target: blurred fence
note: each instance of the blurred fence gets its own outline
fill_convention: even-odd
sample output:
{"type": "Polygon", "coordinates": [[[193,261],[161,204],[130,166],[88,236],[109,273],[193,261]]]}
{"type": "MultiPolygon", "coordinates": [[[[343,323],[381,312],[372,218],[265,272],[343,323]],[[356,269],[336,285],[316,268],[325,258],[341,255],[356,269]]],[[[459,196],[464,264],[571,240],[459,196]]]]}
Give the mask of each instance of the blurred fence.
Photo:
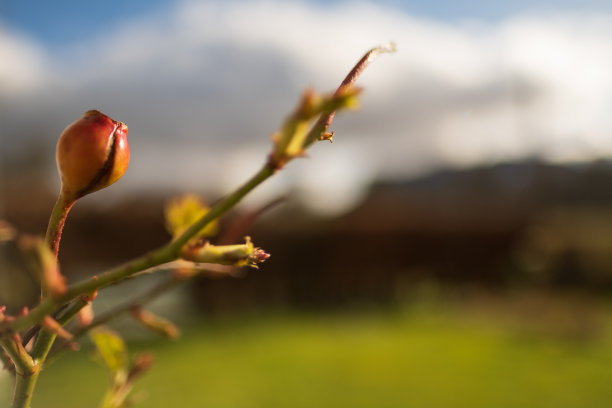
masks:
{"type": "MultiPolygon", "coordinates": [[[[284,205],[259,219],[240,235],[251,235],[255,243],[273,255],[261,268],[238,279],[200,280],[194,286],[194,299],[207,310],[223,310],[263,305],[290,305],[298,307],[324,307],[366,302],[392,303],[406,295],[414,284],[422,280],[434,280],[454,285],[466,283],[498,288],[510,285],[526,285],[560,288],[580,288],[602,293],[612,288],[612,190],[608,181],[612,179],[612,166],[606,161],[565,168],[530,162],[453,172],[442,172],[411,182],[377,183],[358,208],[335,219],[322,219],[306,212],[296,203],[284,205]]],[[[163,244],[168,238],[163,226],[163,197],[136,197],[105,210],[85,205],[76,206],[66,227],[60,259],[65,273],[85,272],[90,274],[163,244]]],[[[29,196],[15,188],[4,199],[5,217],[24,231],[42,233],[53,201],[52,195],[29,196]]],[[[2,262],[13,266],[4,269],[0,288],[0,303],[15,303],[14,291],[5,289],[15,282],[24,286],[14,251],[5,247],[2,262]]]]}

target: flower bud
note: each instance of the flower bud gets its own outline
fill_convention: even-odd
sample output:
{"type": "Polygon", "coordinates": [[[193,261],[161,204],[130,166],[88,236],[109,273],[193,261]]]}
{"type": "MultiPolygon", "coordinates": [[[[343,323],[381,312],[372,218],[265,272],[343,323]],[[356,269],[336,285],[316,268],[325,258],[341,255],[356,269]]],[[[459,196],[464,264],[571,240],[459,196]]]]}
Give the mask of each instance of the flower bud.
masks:
{"type": "Polygon", "coordinates": [[[127,140],[128,127],[123,123],[114,120],[96,110],[89,110],[78,120],[67,127],[60,136],[57,146],[56,158],[62,184],[62,192],[73,199],[79,198],[87,194],[109,186],[120,178],[127,169],[129,161],[129,148],[127,140]]]}

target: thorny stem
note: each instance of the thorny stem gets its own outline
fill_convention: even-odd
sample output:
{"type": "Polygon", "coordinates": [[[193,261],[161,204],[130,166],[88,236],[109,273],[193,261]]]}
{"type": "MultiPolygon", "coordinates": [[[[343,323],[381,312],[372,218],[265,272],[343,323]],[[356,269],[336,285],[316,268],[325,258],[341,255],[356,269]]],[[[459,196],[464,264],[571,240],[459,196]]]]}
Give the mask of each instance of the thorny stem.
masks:
{"type": "Polygon", "coordinates": [[[50,314],[58,307],[81,295],[86,294],[126,279],[138,272],[175,260],[185,244],[198,233],[201,229],[236,205],[240,200],[256,187],[272,175],[274,171],[268,166],[264,166],[259,172],[234,192],[220,201],[204,216],[173,241],[162,247],[140,257],[109,270],[95,277],[70,286],[65,294],[55,298],[47,297],[35,308],[26,315],[17,318],[8,325],[13,331],[17,332],[41,321],[46,315],[50,314]]]}
{"type": "MultiPolygon", "coordinates": [[[[175,260],[179,255],[181,250],[200,230],[232,208],[257,186],[274,174],[277,168],[266,163],[255,175],[235,191],[217,203],[212,209],[177,238],[166,245],[85,281],[70,286],[66,292],[60,296],[45,296],[39,305],[27,314],[17,318],[6,325],[8,330],[17,333],[41,322],[45,316],[50,315],[63,305],[80,296],[88,294],[102,288],[122,281],[144,270],[175,260]]],[[[17,374],[12,408],[29,408],[33,390],[40,370],[57,335],[43,329],[35,342],[30,356],[19,341],[6,334],[0,334],[0,343],[14,362],[17,374]]],[[[68,198],[61,192],[52,212],[45,240],[57,258],[62,231],[68,213],[75,200],[68,198]]],[[[384,52],[389,52],[395,49],[393,43],[375,48],[366,53],[350,72],[336,91],[336,95],[345,87],[352,85],[367,66],[375,57],[384,52]]],[[[335,115],[334,111],[320,117],[308,134],[304,148],[318,140],[322,134],[326,133],[335,115]]],[[[76,313],[83,306],[77,303],[72,310],[76,313]]],[[[62,316],[69,319],[74,313],[69,313],[62,316]]]]}
{"type": "MultiPolygon", "coordinates": [[[[67,324],[81,309],[89,303],[89,301],[84,300],[82,296],[69,306],[68,305],[64,306],[57,312],[55,314],[57,317],[56,321],[62,325],[67,324]]],[[[22,344],[26,345],[40,330],[40,326],[35,326],[22,335],[22,344]]]]}
{"type": "Polygon", "coordinates": [[[14,336],[6,336],[0,340],[3,347],[6,352],[10,357],[14,364],[18,376],[31,372],[36,364],[27,352],[18,339],[14,336]]]}
{"type": "MultiPolygon", "coordinates": [[[[78,314],[78,312],[90,302],[86,300],[81,297],[76,301],[71,304],[61,315],[56,321],[62,326],[66,325],[72,318],[78,314]]],[[[50,354],[51,348],[47,348],[49,349],[43,350],[45,355],[44,360],[46,367],[50,362],[50,358],[57,354],[57,350],[50,354]]],[[[52,334],[44,332],[39,335],[42,336],[47,336],[48,340],[52,340],[50,345],[54,342],[57,336],[56,334],[52,334]]],[[[67,341],[63,346],[67,346],[74,343],[71,341],[67,341]]],[[[31,353],[34,354],[34,349],[31,353]]]]}
{"type": "MultiPolygon", "coordinates": [[[[34,359],[45,362],[53,344],[58,334],[45,330],[41,330],[32,350],[31,355],[34,359]]],[[[81,297],[69,306],[56,321],[62,326],[66,325],[81,309],[89,303],[89,302],[81,297]]]]}
{"type": "Polygon", "coordinates": [[[84,326],[73,332],[74,339],[77,339],[92,329],[108,322],[114,318],[131,310],[135,306],[141,306],[155,299],[160,295],[172,289],[182,283],[184,281],[173,278],[168,278],[139,296],[128,301],[98,316],[88,325],[84,326]]]}
{"type": "MultiPolygon", "coordinates": [[[[256,187],[275,173],[276,169],[266,163],[254,176],[235,191],[220,201],[207,213],[177,238],[166,245],[145,255],[123,264],[85,281],[70,286],[65,294],[54,299],[48,297],[26,315],[15,319],[9,326],[15,333],[41,321],[44,316],[50,314],[59,306],[79,296],[119,282],[131,276],[135,273],[175,260],[183,246],[203,228],[237,204],[240,200],[256,187]]],[[[396,46],[392,43],[371,49],[362,57],[345,78],[336,93],[344,86],[352,85],[363,71],[375,57],[385,52],[393,52],[396,46]]],[[[308,139],[308,145],[317,140],[321,134],[326,131],[334,117],[334,111],[321,117],[309,132],[308,139]]],[[[52,217],[57,216],[55,208],[52,217]]],[[[56,208],[60,207],[59,200],[56,208]]]]}
{"type": "MultiPolygon", "coordinates": [[[[18,337],[3,337],[2,345],[11,358],[15,365],[16,372],[12,408],[29,408],[38,376],[47,354],[56,336],[46,331],[41,331],[35,342],[31,355],[26,351],[18,337]]],[[[74,203],[74,199],[69,198],[61,191],[52,211],[47,229],[45,241],[57,259],[60,240],[67,215],[74,203]]],[[[41,285],[41,303],[51,298],[44,291],[44,285],[41,285]]]]}
{"type": "Polygon", "coordinates": [[[15,367],[15,385],[12,404],[12,408],[29,408],[37,376],[40,371],[40,366],[27,352],[16,335],[11,336],[5,336],[0,338],[0,343],[13,362],[15,367]]]}
{"type": "MultiPolygon", "coordinates": [[[[200,272],[186,278],[179,278],[175,276],[171,276],[139,295],[101,314],[96,316],[94,320],[88,325],[80,327],[72,332],[73,338],[75,341],[92,329],[101,325],[105,324],[111,320],[129,311],[135,306],[142,306],[154,300],[164,293],[169,291],[186,281],[196,276],[201,276],[202,272],[231,275],[228,271],[231,267],[216,265],[210,265],[200,271],[200,272]]],[[[69,343],[66,342],[56,349],[49,358],[55,358],[57,354],[64,350],[69,343]]],[[[58,319],[61,324],[63,322],[58,319]]]]}
{"type": "MultiPolygon", "coordinates": [[[[58,307],[81,295],[89,293],[109,285],[117,283],[143,270],[169,262],[177,258],[183,246],[203,228],[211,222],[235,206],[240,200],[261,183],[274,174],[274,170],[266,165],[242,186],[219,202],[204,216],[189,228],[180,236],[166,245],[146,255],[101,274],[101,275],[69,287],[66,293],[60,297],[45,297],[39,306],[35,308],[27,315],[13,321],[10,326],[13,331],[17,332],[39,322],[58,307]]],[[[32,356],[35,360],[43,364],[55,339],[56,335],[42,329],[33,347],[32,356]]],[[[25,377],[17,376],[17,381],[15,389],[15,396],[24,389],[33,389],[38,377],[38,369],[33,375],[25,377]]],[[[13,405],[13,408],[28,408],[30,399],[26,399],[23,403],[27,405],[13,405]]]]}
{"type": "Polygon", "coordinates": [[[68,323],[73,317],[77,315],[80,310],[91,302],[83,297],[83,296],[79,298],[65,310],[57,320],[62,326],[68,323]]]}
{"type": "MultiPolygon", "coordinates": [[[[39,373],[52,346],[56,336],[57,335],[45,330],[41,330],[34,343],[33,348],[30,354],[24,349],[20,341],[16,341],[18,349],[24,350],[19,356],[11,356],[11,351],[7,349],[7,351],[15,363],[17,371],[15,381],[12,408],[29,408],[39,373]]],[[[68,197],[63,190],[61,190],[51,214],[46,234],[45,241],[48,246],[51,250],[57,259],[61,237],[68,213],[76,201],[72,198],[68,197]]],[[[53,296],[48,296],[43,290],[41,303],[53,299],[53,296]]],[[[42,319],[46,314],[39,317],[42,319]]],[[[37,323],[41,320],[39,320],[32,323],[37,323]]]]}
{"type": "MultiPolygon", "coordinates": [[[[55,338],[55,334],[42,330],[35,341],[31,355],[23,347],[19,338],[13,338],[3,339],[3,346],[15,364],[16,372],[12,408],[29,408],[38,376],[42,366],[55,338]]],[[[70,199],[61,191],[52,211],[46,234],[45,242],[57,258],[62,233],[66,218],[76,200],[70,199]]],[[[44,292],[44,285],[41,285],[41,303],[53,299],[44,292]]],[[[43,318],[46,314],[41,316],[43,318]]]]}
{"type": "Polygon", "coordinates": [[[31,372],[22,374],[17,371],[16,380],[12,404],[12,408],[30,408],[30,404],[32,399],[37,378],[40,372],[40,365],[34,365],[31,372]],[[29,379],[29,381],[19,381],[20,378],[29,379]]]}

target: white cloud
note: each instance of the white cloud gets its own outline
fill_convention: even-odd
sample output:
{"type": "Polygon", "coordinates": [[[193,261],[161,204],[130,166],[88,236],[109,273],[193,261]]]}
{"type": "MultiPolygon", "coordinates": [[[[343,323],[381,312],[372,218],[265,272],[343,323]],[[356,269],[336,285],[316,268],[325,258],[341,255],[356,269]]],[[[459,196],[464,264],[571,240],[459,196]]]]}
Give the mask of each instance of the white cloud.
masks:
{"type": "MultiPolygon", "coordinates": [[[[208,2],[186,1],[164,15],[146,16],[94,41],[47,56],[38,45],[0,30],[0,84],[8,85],[14,98],[11,103],[0,101],[0,135],[17,135],[23,146],[44,140],[51,147],[60,130],[87,109],[95,107],[129,124],[133,174],[118,191],[165,185],[201,189],[203,183],[228,182],[232,185],[244,172],[238,163],[262,161],[269,137],[306,85],[330,91],[367,48],[392,39],[399,45],[397,54],[380,58],[363,76],[360,83],[365,89],[361,111],[336,119],[337,143],[317,150],[321,158],[316,167],[329,175],[334,191],[358,198],[361,184],[376,175],[409,176],[440,165],[464,166],[538,156],[557,161],[612,157],[612,16],[564,13],[550,16],[517,16],[493,25],[475,22],[456,24],[416,18],[393,8],[354,2],[326,6],[294,1],[208,2]],[[186,176],[223,168],[230,162],[232,176],[192,177],[186,176]],[[351,161],[342,154],[343,148],[359,159],[351,161]]],[[[319,176],[285,176],[313,197],[319,176]]],[[[286,188],[286,183],[277,183],[274,192],[286,188]]]]}
{"type": "Polygon", "coordinates": [[[44,56],[42,50],[37,46],[27,39],[14,33],[9,33],[0,26],[0,88],[6,97],[13,96],[18,92],[26,92],[37,86],[40,86],[44,76],[44,56]]]}

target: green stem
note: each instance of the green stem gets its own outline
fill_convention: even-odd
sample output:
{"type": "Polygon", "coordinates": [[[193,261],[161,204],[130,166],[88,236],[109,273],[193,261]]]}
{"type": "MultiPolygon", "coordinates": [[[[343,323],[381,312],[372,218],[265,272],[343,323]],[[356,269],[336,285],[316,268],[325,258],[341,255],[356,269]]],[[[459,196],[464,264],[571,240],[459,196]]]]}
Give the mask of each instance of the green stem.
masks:
{"type": "MultiPolygon", "coordinates": [[[[37,342],[38,348],[33,348],[32,353],[32,357],[36,359],[38,355],[37,361],[44,361],[45,367],[47,366],[55,353],[51,356],[48,355],[57,336],[43,330],[39,335],[39,341],[37,342]]],[[[72,304],[57,320],[58,323],[63,326],[67,324],[81,309],[89,303],[89,301],[80,298],[72,304]]],[[[67,346],[68,342],[64,344],[67,346]]]]}
{"type": "Polygon", "coordinates": [[[83,297],[78,299],[63,312],[60,317],[57,318],[58,323],[59,323],[63,326],[67,324],[81,309],[90,303],[90,300],[87,300],[83,297]]]}
{"type": "Polygon", "coordinates": [[[201,229],[233,207],[239,202],[252,190],[268,178],[274,174],[274,169],[266,165],[242,186],[231,194],[218,203],[198,221],[192,225],[181,235],[169,244],[177,254],[189,240],[195,236],[201,229]]]}
{"type": "Polygon", "coordinates": [[[72,333],[75,340],[79,338],[92,329],[101,325],[105,324],[111,320],[131,310],[135,306],[142,306],[155,299],[164,293],[184,282],[184,280],[180,280],[173,278],[168,278],[139,296],[113,308],[110,310],[96,317],[93,322],[86,326],[81,327],[72,333]]]}
{"type": "MultiPolygon", "coordinates": [[[[16,365],[16,380],[12,408],[29,408],[33,393],[41,367],[55,339],[55,334],[42,330],[35,342],[33,348],[31,355],[27,353],[18,340],[16,343],[17,351],[22,350],[21,357],[11,355],[11,351],[6,349],[16,365]]],[[[62,233],[67,215],[71,208],[74,204],[75,200],[67,196],[62,189],[59,195],[51,214],[46,234],[45,241],[57,259],[57,257],[62,233]]],[[[47,297],[45,293],[42,293],[43,297],[42,303],[52,298],[47,297]]],[[[41,319],[49,313],[45,313],[40,316],[41,319]]],[[[33,323],[37,323],[41,320],[39,320],[33,323]]]]}
{"type": "MultiPolygon", "coordinates": [[[[11,338],[3,339],[3,346],[15,364],[16,372],[16,378],[12,404],[12,408],[29,408],[40,369],[53,343],[55,336],[43,330],[39,335],[35,342],[32,354],[28,354],[19,341],[11,338]]],[[[61,191],[52,211],[47,229],[45,241],[57,259],[60,240],[67,215],[76,200],[69,198],[61,191]]],[[[42,293],[43,298],[42,303],[47,299],[51,299],[42,293]]],[[[46,313],[40,316],[41,320],[48,313],[46,313]]]]}
{"type": "MultiPolygon", "coordinates": [[[[86,300],[81,297],[71,305],[57,314],[61,315],[56,319],[62,326],[66,324],[85,306],[90,302],[86,300]]],[[[22,335],[22,344],[26,344],[40,331],[40,326],[35,326],[29,331],[22,335]]]]}
{"type": "Polygon", "coordinates": [[[30,408],[32,398],[37,378],[40,371],[38,368],[28,375],[26,376],[17,373],[16,377],[16,381],[13,398],[11,408],[30,408]]]}
{"type": "MultiPolygon", "coordinates": [[[[155,299],[160,295],[173,288],[184,281],[173,278],[169,278],[136,298],[130,300],[96,317],[93,322],[85,326],[80,327],[72,333],[74,342],[92,329],[101,325],[105,324],[109,321],[127,312],[136,305],[143,305],[155,299]]],[[[48,358],[47,363],[57,358],[59,354],[67,348],[69,342],[64,342],[55,349],[48,358]]],[[[59,319],[58,321],[63,324],[59,319]]]]}
{"type": "Polygon", "coordinates": [[[65,294],[55,298],[47,297],[27,315],[19,317],[9,324],[10,329],[17,332],[40,322],[45,316],[54,312],[56,308],[79,296],[87,294],[129,278],[137,272],[175,260],[178,256],[183,246],[203,228],[211,222],[232,208],[251,191],[268,178],[274,174],[274,170],[266,165],[261,170],[234,192],[220,201],[205,215],[177,238],[166,245],[145,255],[102,273],[97,276],[82,282],[70,286],[65,294]]]}
{"type": "MultiPolygon", "coordinates": [[[[73,285],[61,296],[46,296],[44,292],[40,304],[26,315],[18,318],[6,325],[14,334],[41,322],[44,317],[53,313],[60,307],[74,299],[128,278],[143,270],[169,262],[178,258],[183,247],[204,227],[232,208],[257,186],[274,174],[277,168],[268,162],[263,168],[238,189],[216,204],[211,210],[176,239],[160,248],[90,279],[73,285]]],[[[4,334],[0,334],[0,343],[14,363],[16,370],[16,383],[12,408],[29,408],[34,388],[40,371],[56,338],[56,334],[42,329],[32,348],[31,356],[26,351],[17,337],[4,334]]],[[[54,207],[50,218],[46,236],[46,243],[57,258],[62,233],[67,214],[76,200],[62,190],[54,207]]],[[[352,85],[363,70],[376,55],[394,49],[390,46],[376,48],[366,53],[344,80],[337,93],[344,87],[352,85]]],[[[315,142],[323,132],[326,132],[334,117],[334,111],[322,115],[307,136],[304,148],[315,142]]],[[[61,317],[63,325],[81,309],[84,305],[76,301],[61,317]]]]}
{"type": "MultiPolygon", "coordinates": [[[[42,329],[39,334],[37,339],[32,349],[31,354],[32,358],[41,362],[45,362],[49,352],[58,334],[42,329]]],[[[63,326],[67,324],[83,307],[89,303],[89,302],[80,298],[66,309],[62,315],[57,320],[58,323],[63,326]]]]}
{"type": "Polygon", "coordinates": [[[56,334],[44,329],[41,329],[36,340],[32,349],[31,354],[32,358],[43,363],[45,360],[48,353],[51,348],[56,337],[56,334]]]}
{"type": "MultiPolygon", "coordinates": [[[[45,297],[37,307],[30,311],[30,313],[15,320],[10,324],[10,328],[16,332],[38,323],[47,315],[52,313],[56,308],[79,296],[87,294],[104,287],[121,281],[140,271],[171,261],[177,258],[183,246],[203,228],[211,222],[235,206],[240,200],[261,183],[274,174],[274,170],[266,165],[248,181],[234,192],[218,203],[204,216],[184,232],[181,236],[162,247],[145,255],[113,269],[107,271],[93,278],[69,287],[67,293],[60,297],[45,297]]],[[[64,201],[61,194],[52,214],[47,240],[52,245],[52,249],[57,253],[58,245],[66,215],[73,203],[64,201]]],[[[13,408],[27,408],[31,398],[31,394],[38,377],[39,369],[30,374],[19,378],[14,393],[22,405],[13,405],[13,408]]],[[[42,329],[32,349],[32,356],[38,367],[43,364],[55,339],[56,335],[42,329]]]]}
{"type": "Polygon", "coordinates": [[[1,344],[5,351],[9,355],[15,366],[17,373],[25,373],[32,370],[35,364],[33,360],[22,345],[15,337],[11,336],[6,336],[1,338],[1,344]]]}
{"type": "MultiPolygon", "coordinates": [[[[59,306],[79,296],[96,290],[127,278],[139,271],[171,261],[175,259],[184,245],[209,223],[236,205],[240,200],[261,183],[274,174],[276,167],[266,164],[262,169],[243,185],[216,205],[204,216],[173,241],[166,245],[141,257],[107,271],[98,276],[70,287],[65,295],[57,299],[46,298],[35,308],[30,313],[15,320],[10,324],[10,328],[15,331],[22,330],[41,321],[44,316],[50,314],[59,306]]],[[[364,55],[343,81],[337,92],[343,87],[352,85],[368,64],[380,53],[394,51],[394,44],[374,48],[364,55]]],[[[55,250],[57,250],[65,216],[73,203],[66,200],[62,201],[62,193],[52,215],[52,220],[61,220],[56,230],[51,230],[52,221],[47,236],[47,242],[55,243],[55,250]]],[[[334,117],[334,111],[321,116],[308,134],[305,148],[317,140],[321,133],[326,131],[334,117]]]]}
{"type": "Polygon", "coordinates": [[[6,370],[13,374],[15,374],[15,368],[13,363],[9,356],[2,347],[1,349],[0,347],[0,360],[6,370]]]}
{"type": "Polygon", "coordinates": [[[40,370],[40,365],[33,359],[30,356],[20,342],[18,338],[11,336],[5,336],[0,339],[1,345],[10,357],[15,366],[15,385],[13,395],[12,408],[29,408],[34,388],[38,374],[40,370]]]}

